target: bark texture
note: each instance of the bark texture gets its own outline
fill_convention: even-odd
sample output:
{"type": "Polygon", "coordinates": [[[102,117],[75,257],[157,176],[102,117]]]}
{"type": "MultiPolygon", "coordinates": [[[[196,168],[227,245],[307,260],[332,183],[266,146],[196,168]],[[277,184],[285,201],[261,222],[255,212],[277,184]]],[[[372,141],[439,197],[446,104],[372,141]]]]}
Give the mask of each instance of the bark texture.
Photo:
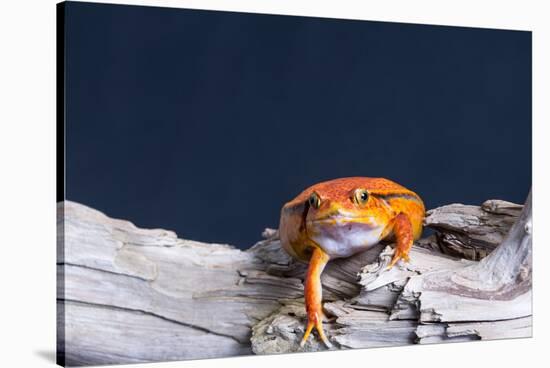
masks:
{"type": "MultiPolygon", "coordinates": [[[[306,320],[303,296],[303,281],[306,265],[295,262],[281,249],[276,230],[266,229],[261,240],[249,250],[243,251],[225,244],[209,244],[178,238],[174,232],[158,229],[140,229],[127,221],[114,219],[83,205],[68,201],[58,204],[58,362],[68,365],[131,363],[290,352],[327,350],[314,333],[303,348],[298,348],[306,320]]],[[[417,242],[411,251],[411,261],[385,270],[394,252],[390,244],[381,244],[353,257],[329,262],[322,276],[325,311],[333,320],[325,324],[327,335],[337,349],[531,336],[531,197],[524,206],[497,200],[486,201],[482,206],[448,205],[429,211],[425,224],[436,232],[417,242]]]]}

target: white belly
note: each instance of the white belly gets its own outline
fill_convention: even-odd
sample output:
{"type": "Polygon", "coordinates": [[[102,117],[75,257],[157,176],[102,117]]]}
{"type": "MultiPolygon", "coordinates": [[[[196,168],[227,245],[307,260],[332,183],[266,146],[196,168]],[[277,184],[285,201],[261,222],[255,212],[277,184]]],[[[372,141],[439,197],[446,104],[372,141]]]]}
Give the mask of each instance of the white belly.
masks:
{"type": "Polygon", "coordinates": [[[353,222],[340,222],[336,223],[322,222],[309,222],[307,225],[309,237],[316,243],[332,258],[348,257],[354,254],[365,250],[379,242],[381,234],[384,230],[382,226],[353,222]]]}

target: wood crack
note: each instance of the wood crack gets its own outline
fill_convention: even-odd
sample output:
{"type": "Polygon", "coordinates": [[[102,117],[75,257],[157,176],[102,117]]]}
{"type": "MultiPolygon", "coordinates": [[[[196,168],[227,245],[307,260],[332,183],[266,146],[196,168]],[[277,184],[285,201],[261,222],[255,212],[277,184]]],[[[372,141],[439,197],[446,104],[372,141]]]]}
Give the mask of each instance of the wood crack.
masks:
{"type": "Polygon", "coordinates": [[[72,303],[86,306],[96,308],[103,308],[127,312],[136,313],[147,315],[161,319],[165,321],[169,322],[186,327],[198,330],[207,333],[215,335],[229,338],[241,344],[247,344],[247,341],[241,341],[233,336],[226,334],[221,333],[196,325],[172,319],[152,312],[139,309],[134,309],[126,307],[123,307],[106,304],[96,303],[85,301],[80,300],[64,299],[58,298],[57,301],[64,303],[72,303]]]}
{"type": "Polygon", "coordinates": [[[140,276],[117,272],[100,268],[94,267],[87,265],[80,264],[68,262],[57,262],[56,265],[59,266],[67,266],[83,268],[89,270],[106,273],[119,276],[127,277],[135,279],[146,282],[148,282],[152,281],[152,280],[140,277],[140,276]]]}

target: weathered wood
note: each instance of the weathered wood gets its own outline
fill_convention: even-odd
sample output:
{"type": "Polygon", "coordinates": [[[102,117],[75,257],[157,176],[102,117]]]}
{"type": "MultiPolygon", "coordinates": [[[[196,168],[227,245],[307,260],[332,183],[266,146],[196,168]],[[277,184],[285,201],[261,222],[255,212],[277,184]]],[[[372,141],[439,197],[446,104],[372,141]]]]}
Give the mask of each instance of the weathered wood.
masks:
{"type": "Polygon", "coordinates": [[[243,252],[227,245],[202,243],[178,239],[175,233],[162,230],[145,230],[137,228],[127,221],[113,220],[95,210],[70,202],[64,204],[65,222],[62,218],[58,223],[64,233],[65,255],[58,265],[58,271],[64,280],[58,287],[59,303],[63,304],[65,325],[60,337],[61,352],[69,365],[121,363],[140,361],[158,361],[166,359],[189,359],[251,353],[249,339],[251,326],[279,306],[278,299],[302,297],[303,291],[301,279],[290,277],[281,278],[268,275],[264,270],[268,267],[252,252],[243,252]],[[170,339],[150,332],[162,326],[172,331],[170,339]],[[144,346],[162,344],[168,353],[157,354],[156,350],[144,346]],[[105,311],[112,311],[111,321],[105,317],[105,311]],[[130,346],[128,342],[142,339],[141,343],[130,346]],[[113,328],[113,318],[118,324],[113,328]]]}
{"type": "MultiPolygon", "coordinates": [[[[58,203],[58,309],[59,329],[58,354],[67,365],[103,364],[146,362],[296,351],[304,329],[303,281],[305,266],[293,260],[282,250],[275,230],[266,230],[263,240],[245,252],[222,244],[210,244],[180,239],[173,232],[159,229],[141,229],[124,220],[112,219],[97,211],[73,202],[58,203]]],[[[385,269],[393,252],[392,248],[382,244],[354,257],[331,261],[322,276],[326,312],[333,319],[326,324],[327,334],[337,348],[349,348],[519,336],[530,336],[531,319],[524,313],[511,313],[511,321],[500,321],[484,314],[474,321],[463,322],[455,318],[438,321],[428,318],[424,305],[432,300],[418,295],[418,287],[424,287],[424,276],[468,267],[479,262],[454,258],[441,252],[440,236],[431,236],[420,241],[412,250],[410,263],[396,265],[390,272],[385,269]]],[[[471,243],[468,239],[481,239],[483,231],[501,233],[509,228],[518,207],[494,200],[497,210],[473,210],[460,205],[433,211],[428,219],[439,233],[460,232],[465,249],[471,243]],[[460,218],[477,224],[472,228],[460,224],[460,218]]],[[[301,351],[325,350],[314,336],[301,351]]],[[[488,256],[484,261],[493,268],[503,267],[488,256]]],[[[458,308],[464,314],[470,314],[474,304],[458,308]]],[[[530,311],[530,300],[521,299],[521,305],[530,311]]]]}
{"type": "Polygon", "coordinates": [[[531,316],[531,305],[532,245],[531,228],[532,224],[531,195],[529,194],[527,201],[518,219],[514,224],[498,248],[481,261],[456,270],[443,270],[426,274],[411,288],[411,292],[421,294],[419,298],[420,306],[420,318],[421,322],[493,321],[526,317],[531,316]],[[463,313],[460,309],[466,309],[469,313],[463,313]]]}
{"type": "Polygon", "coordinates": [[[480,206],[453,204],[444,206],[428,211],[425,224],[436,231],[437,241],[441,251],[451,255],[474,260],[479,260],[485,257],[503,241],[508,231],[521,212],[522,206],[509,202],[498,200],[487,200],[480,206]]]}

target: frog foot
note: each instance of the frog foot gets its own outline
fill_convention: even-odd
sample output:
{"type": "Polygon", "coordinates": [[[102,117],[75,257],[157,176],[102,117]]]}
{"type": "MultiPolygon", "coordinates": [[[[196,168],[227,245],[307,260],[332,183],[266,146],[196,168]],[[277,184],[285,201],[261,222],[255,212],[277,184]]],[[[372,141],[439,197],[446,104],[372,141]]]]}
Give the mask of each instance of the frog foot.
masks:
{"type": "Polygon", "coordinates": [[[326,336],[324,332],[323,325],[323,320],[329,320],[322,312],[312,311],[308,313],[308,321],[306,329],[303,337],[300,343],[300,347],[304,346],[314,326],[318,333],[320,338],[328,349],[332,348],[332,345],[326,336]]]}
{"type": "Polygon", "coordinates": [[[410,258],[409,260],[408,252],[406,252],[402,250],[398,247],[396,247],[394,253],[393,257],[387,268],[387,269],[391,269],[400,259],[404,260],[405,262],[409,262],[410,258]]]}

